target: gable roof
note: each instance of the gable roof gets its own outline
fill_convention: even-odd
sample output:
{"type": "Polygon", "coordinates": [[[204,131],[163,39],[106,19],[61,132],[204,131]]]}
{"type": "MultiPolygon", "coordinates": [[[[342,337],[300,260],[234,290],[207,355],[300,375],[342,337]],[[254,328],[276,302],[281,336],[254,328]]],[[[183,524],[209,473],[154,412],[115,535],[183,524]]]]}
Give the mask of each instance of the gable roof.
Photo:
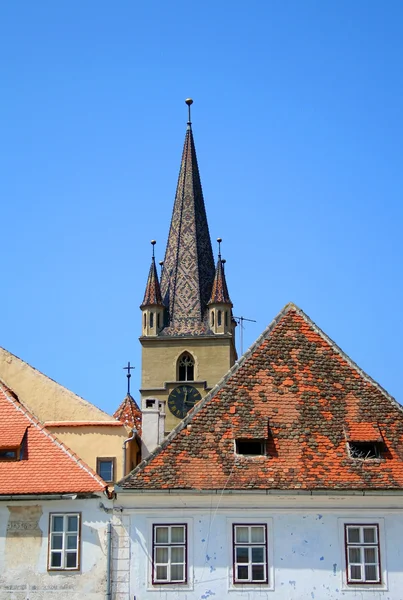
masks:
{"type": "Polygon", "coordinates": [[[41,421],[59,421],[63,420],[72,421],[111,421],[111,416],[50,378],[10,352],[0,347],[0,379],[18,395],[19,400],[25,404],[35,415],[41,421]]]}
{"type": "Polygon", "coordinates": [[[279,314],[254,344],[210,393],[198,404],[153,453],[118,484],[123,489],[289,489],[403,489],[403,411],[401,406],[367,375],[295,305],[289,304],[279,314]],[[365,437],[365,429],[373,442],[375,433],[379,431],[385,446],[382,460],[359,460],[350,458],[347,446],[354,433],[365,437]],[[234,453],[235,439],[266,439],[267,456],[247,457],[234,453]]]}
{"type": "Polygon", "coordinates": [[[102,492],[106,487],[105,482],[77,456],[55,437],[20,403],[15,395],[6,385],[0,382],[0,410],[1,418],[0,437],[3,449],[16,447],[22,443],[22,460],[0,460],[0,496],[5,495],[82,493],[102,492]]]}

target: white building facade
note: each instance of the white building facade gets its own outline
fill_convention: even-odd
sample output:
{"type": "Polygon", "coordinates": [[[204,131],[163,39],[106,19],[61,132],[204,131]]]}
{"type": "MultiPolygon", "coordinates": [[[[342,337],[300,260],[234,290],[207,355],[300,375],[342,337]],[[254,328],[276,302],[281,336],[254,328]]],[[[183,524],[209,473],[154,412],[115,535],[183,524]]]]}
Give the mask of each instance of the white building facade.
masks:
{"type": "Polygon", "coordinates": [[[127,523],[126,540],[120,544],[129,548],[130,568],[128,580],[114,588],[120,599],[145,600],[179,598],[183,600],[217,598],[275,598],[279,600],[336,600],[346,598],[402,600],[403,596],[403,536],[403,495],[399,493],[304,493],[258,492],[202,493],[174,491],[170,493],[120,493],[117,502],[127,523]]]}

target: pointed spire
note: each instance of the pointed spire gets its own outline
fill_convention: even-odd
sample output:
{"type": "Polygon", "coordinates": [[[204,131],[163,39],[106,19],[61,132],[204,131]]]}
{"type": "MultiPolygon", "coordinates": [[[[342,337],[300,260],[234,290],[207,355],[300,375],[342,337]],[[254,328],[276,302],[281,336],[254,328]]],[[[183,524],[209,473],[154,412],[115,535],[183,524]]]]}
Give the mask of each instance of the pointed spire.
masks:
{"type": "Polygon", "coordinates": [[[221,245],[222,239],[217,237],[217,241],[219,245],[218,258],[215,274],[212,290],[211,296],[208,304],[229,304],[232,308],[232,303],[229,295],[227,286],[224,268],[225,260],[221,258],[221,245]]]}
{"type": "Polygon", "coordinates": [[[179,176],[161,280],[161,290],[164,303],[168,309],[169,325],[164,330],[164,335],[195,335],[207,333],[209,329],[206,307],[210,296],[214,277],[214,261],[196,154],[190,118],[191,99],[186,99],[189,110],[188,125],[186,134],[179,176]]]}
{"type": "Polygon", "coordinates": [[[146,306],[163,305],[160,287],[155,261],[154,248],[156,241],[152,239],[151,243],[153,248],[152,259],[148,277],[143,301],[140,308],[144,308],[146,306]]]}

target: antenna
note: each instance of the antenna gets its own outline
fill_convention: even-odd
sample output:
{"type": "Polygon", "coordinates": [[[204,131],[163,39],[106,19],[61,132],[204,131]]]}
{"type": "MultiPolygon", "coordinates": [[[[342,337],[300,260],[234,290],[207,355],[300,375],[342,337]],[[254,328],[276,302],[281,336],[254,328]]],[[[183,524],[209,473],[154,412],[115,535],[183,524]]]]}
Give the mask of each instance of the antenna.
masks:
{"type": "Polygon", "coordinates": [[[233,317],[240,325],[240,337],[241,351],[241,355],[243,355],[243,336],[244,324],[243,326],[244,321],[251,322],[255,322],[256,324],[256,320],[249,319],[242,316],[240,317],[233,317]]]}

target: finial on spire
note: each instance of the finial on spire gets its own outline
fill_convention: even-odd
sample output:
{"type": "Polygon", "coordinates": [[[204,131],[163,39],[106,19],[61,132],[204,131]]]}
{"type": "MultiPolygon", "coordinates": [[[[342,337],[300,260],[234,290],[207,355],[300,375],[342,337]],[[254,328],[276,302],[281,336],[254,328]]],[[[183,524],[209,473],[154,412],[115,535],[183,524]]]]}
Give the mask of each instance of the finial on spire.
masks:
{"type": "Polygon", "coordinates": [[[190,127],[192,123],[191,122],[191,108],[190,108],[193,103],[193,99],[189,98],[188,97],[185,101],[188,107],[188,120],[187,124],[189,128],[190,127]]]}
{"type": "Polygon", "coordinates": [[[221,259],[221,248],[222,238],[218,237],[220,238],[217,238],[218,246],[218,257],[220,261],[221,259]]]}
{"type": "Polygon", "coordinates": [[[127,370],[127,391],[128,389],[127,394],[130,395],[130,381],[131,375],[130,371],[135,369],[134,368],[136,367],[132,367],[130,364],[130,360],[125,368],[124,366],[123,369],[126,370],[127,370]]]}
{"type": "Polygon", "coordinates": [[[154,249],[155,248],[156,240],[151,240],[152,250],[152,257],[154,260],[155,256],[154,249]]]}
{"type": "Polygon", "coordinates": [[[162,273],[163,265],[164,265],[164,261],[159,261],[160,269],[161,269],[161,273],[162,273]]]}

